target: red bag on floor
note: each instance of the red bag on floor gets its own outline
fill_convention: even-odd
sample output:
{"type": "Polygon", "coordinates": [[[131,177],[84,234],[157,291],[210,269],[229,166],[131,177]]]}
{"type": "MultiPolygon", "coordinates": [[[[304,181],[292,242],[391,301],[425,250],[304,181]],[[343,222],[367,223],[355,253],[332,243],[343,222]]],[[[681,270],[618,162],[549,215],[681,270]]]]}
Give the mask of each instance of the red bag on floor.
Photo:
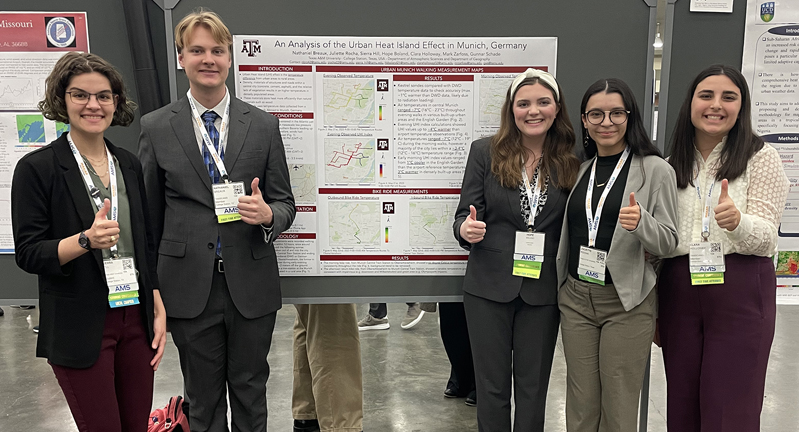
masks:
{"type": "Polygon", "coordinates": [[[188,419],[185,415],[183,409],[183,398],[180,396],[172,396],[165,408],[157,409],[150,414],[148,425],[148,432],[190,432],[188,419]]]}

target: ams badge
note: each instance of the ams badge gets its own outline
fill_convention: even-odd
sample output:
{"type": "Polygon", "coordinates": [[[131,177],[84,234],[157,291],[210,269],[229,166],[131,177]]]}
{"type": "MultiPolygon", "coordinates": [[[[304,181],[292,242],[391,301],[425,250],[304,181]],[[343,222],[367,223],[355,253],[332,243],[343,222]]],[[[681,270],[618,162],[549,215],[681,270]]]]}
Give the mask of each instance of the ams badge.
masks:
{"type": "Polygon", "coordinates": [[[760,5],[760,15],[761,19],[765,22],[769,22],[773,20],[775,12],[775,2],[766,2],[760,5]]]}

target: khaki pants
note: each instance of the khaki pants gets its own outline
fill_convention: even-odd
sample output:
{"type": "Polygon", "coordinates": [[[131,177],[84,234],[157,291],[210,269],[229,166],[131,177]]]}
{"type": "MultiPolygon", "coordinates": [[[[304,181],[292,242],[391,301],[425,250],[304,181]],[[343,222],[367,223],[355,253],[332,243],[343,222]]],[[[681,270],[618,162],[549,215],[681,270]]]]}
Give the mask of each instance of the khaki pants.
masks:
{"type": "Polygon", "coordinates": [[[559,305],[561,313],[561,330],[567,369],[566,421],[568,431],[577,432],[637,431],[639,398],[655,328],[656,293],[654,289],[641,304],[629,311],[625,311],[613,285],[603,286],[573,279],[571,275],[559,292],[559,305]]]}
{"type": "Polygon", "coordinates": [[[292,401],[292,411],[294,419],[301,420],[318,419],[322,432],[343,431],[359,432],[362,430],[363,404],[362,375],[360,346],[355,304],[326,304],[324,305],[295,305],[297,312],[294,328],[294,377],[292,401]]]}

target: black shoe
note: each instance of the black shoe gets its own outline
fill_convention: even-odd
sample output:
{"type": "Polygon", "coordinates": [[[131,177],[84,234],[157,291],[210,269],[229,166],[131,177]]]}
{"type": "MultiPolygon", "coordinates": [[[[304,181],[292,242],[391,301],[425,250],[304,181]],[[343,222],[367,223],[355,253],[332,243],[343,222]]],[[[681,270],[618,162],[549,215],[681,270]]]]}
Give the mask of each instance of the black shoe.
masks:
{"type": "Polygon", "coordinates": [[[38,334],[39,332],[39,327],[38,325],[33,327],[33,332],[38,334]]]}
{"type": "Polygon", "coordinates": [[[20,305],[19,308],[25,310],[35,309],[35,305],[20,305]]]}
{"type": "Polygon", "coordinates": [[[465,403],[466,405],[471,407],[475,407],[477,406],[477,402],[476,391],[472,391],[466,396],[465,403]]]}
{"type": "Polygon", "coordinates": [[[317,419],[310,420],[294,420],[293,429],[294,432],[319,432],[320,430],[319,424],[317,419]]]}
{"type": "Polygon", "coordinates": [[[444,392],[444,397],[447,398],[457,398],[462,397],[462,396],[458,394],[458,392],[457,388],[452,387],[448,387],[444,392]]]}
{"type": "Polygon", "coordinates": [[[4,316],[4,312],[2,308],[0,308],[0,316],[4,316]]]}

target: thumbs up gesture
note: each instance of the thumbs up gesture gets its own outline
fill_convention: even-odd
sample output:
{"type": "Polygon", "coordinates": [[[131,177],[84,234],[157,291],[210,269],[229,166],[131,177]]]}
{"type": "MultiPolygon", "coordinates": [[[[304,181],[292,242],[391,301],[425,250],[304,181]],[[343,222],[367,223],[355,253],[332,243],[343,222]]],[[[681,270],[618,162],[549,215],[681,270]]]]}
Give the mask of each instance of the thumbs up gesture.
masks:
{"type": "Polygon", "coordinates": [[[719,198],[718,204],[714,209],[715,219],[719,227],[728,231],[736,229],[740,222],[741,216],[740,212],[731,198],[728,193],[728,180],[723,178],[721,185],[721,192],[719,198]]]}
{"type": "Polygon", "coordinates": [[[640,207],[635,198],[634,192],[632,192],[629,197],[629,206],[626,206],[620,209],[619,220],[622,227],[629,231],[632,231],[636,229],[640,220],[640,207]]]}
{"type": "Polygon", "coordinates": [[[243,222],[252,225],[258,225],[262,224],[266,226],[271,226],[273,219],[273,213],[270,206],[264,201],[263,196],[259,188],[259,178],[255,177],[251,184],[251,194],[240,197],[238,201],[238,208],[243,222]]]}
{"type": "Polygon", "coordinates": [[[96,214],[92,226],[85,232],[90,242],[91,248],[96,249],[106,249],[110,248],[118,242],[119,238],[119,226],[118,221],[108,220],[107,215],[111,207],[110,200],[105,199],[103,205],[96,214]]]}
{"type": "Polygon", "coordinates": [[[461,225],[460,230],[460,237],[472,244],[477,243],[483,240],[486,232],[486,226],[485,222],[479,221],[477,219],[477,213],[474,206],[470,204],[470,214],[461,225]]]}

